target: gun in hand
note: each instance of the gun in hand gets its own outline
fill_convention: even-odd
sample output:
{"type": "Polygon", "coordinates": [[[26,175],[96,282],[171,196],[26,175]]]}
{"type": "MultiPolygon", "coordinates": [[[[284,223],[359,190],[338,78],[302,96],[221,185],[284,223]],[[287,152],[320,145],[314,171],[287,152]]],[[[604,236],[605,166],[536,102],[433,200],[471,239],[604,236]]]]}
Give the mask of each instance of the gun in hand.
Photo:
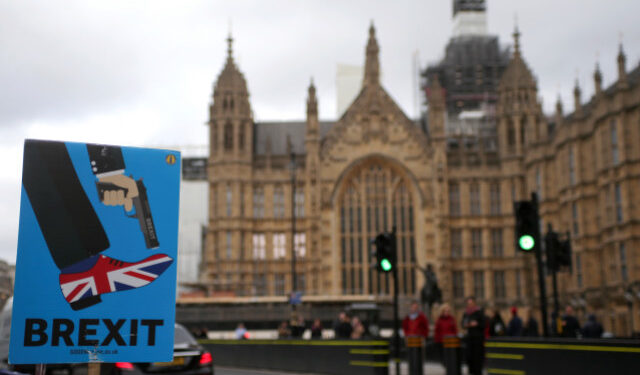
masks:
{"type": "MultiPolygon", "coordinates": [[[[142,232],[144,236],[146,247],[149,249],[154,249],[159,247],[159,243],[148,200],[147,191],[142,179],[134,181],[139,193],[132,198],[133,206],[136,211],[132,214],[125,213],[126,217],[137,218],[142,232]]],[[[121,194],[126,197],[129,193],[128,189],[110,182],[103,182],[97,181],[96,186],[98,191],[98,195],[101,201],[105,202],[105,196],[109,194],[121,194]]]]}

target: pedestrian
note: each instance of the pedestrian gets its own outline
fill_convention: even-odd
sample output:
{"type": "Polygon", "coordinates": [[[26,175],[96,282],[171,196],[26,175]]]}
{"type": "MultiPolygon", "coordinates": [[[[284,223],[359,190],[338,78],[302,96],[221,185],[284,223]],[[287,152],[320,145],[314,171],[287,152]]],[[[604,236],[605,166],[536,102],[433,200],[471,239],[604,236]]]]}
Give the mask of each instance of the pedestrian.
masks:
{"type": "Polygon", "coordinates": [[[549,333],[551,336],[556,337],[562,336],[562,317],[560,317],[558,312],[554,310],[554,311],[551,312],[551,318],[549,324],[549,333]]]}
{"type": "Polygon", "coordinates": [[[235,339],[240,340],[249,338],[248,337],[248,333],[243,323],[239,323],[234,333],[235,339]]]}
{"type": "Polygon", "coordinates": [[[360,339],[364,336],[365,330],[364,325],[363,325],[358,317],[353,317],[351,323],[352,324],[352,328],[351,339],[360,339]]]}
{"type": "Polygon", "coordinates": [[[302,338],[303,335],[306,329],[306,324],[302,315],[298,315],[293,317],[292,318],[290,326],[291,336],[293,338],[302,338]]]}
{"type": "Polygon", "coordinates": [[[456,336],[458,332],[457,331],[457,325],[455,319],[451,314],[450,306],[445,302],[440,308],[439,316],[435,324],[434,337],[434,341],[438,357],[443,361],[443,339],[447,336],[456,336]]]}
{"type": "Polygon", "coordinates": [[[347,339],[351,337],[352,327],[350,319],[346,312],[340,312],[338,320],[334,326],[335,337],[338,338],[347,339]]]}
{"type": "MultiPolygon", "coordinates": [[[[489,336],[492,337],[497,336],[501,336],[505,335],[506,331],[506,326],[498,310],[497,309],[493,311],[493,314],[488,318],[489,324],[489,336]]],[[[491,313],[491,311],[488,312],[491,313]]]]}
{"type": "Polygon", "coordinates": [[[576,338],[581,333],[579,321],[577,319],[574,315],[572,307],[568,305],[565,309],[565,313],[562,317],[561,325],[562,329],[561,336],[564,337],[576,338]]]}
{"type": "Polygon", "coordinates": [[[321,339],[322,337],[322,324],[320,320],[321,319],[315,319],[311,327],[311,338],[314,339],[321,339]]]}
{"type": "Polygon", "coordinates": [[[523,335],[523,324],[522,320],[518,315],[518,308],[514,306],[510,309],[512,317],[508,324],[507,331],[507,335],[514,337],[519,337],[523,335]]]}
{"type": "Polygon", "coordinates": [[[596,316],[593,314],[588,314],[587,321],[584,325],[582,329],[582,333],[583,337],[588,338],[601,338],[603,333],[603,328],[601,324],[596,320],[596,316]]]}
{"type": "Polygon", "coordinates": [[[278,338],[281,339],[285,339],[290,337],[291,333],[288,326],[288,322],[286,321],[282,321],[278,328],[278,338]]]}
{"type": "Polygon", "coordinates": [[[482,370],[484,358],[485,324],[485,318],[484,313],[480,307],[476,305],[475,297],[471,296],[466,299],[466,307],[461,326],[466,330],[466,356],[470,375],[482,375],[482,370]]]}
{"type": "Polygon", "coordinates": [[[538,324],[537,320],[533,317],[532,311],[528,311],[528,318],[524,328],[524,333],[523,331],[524,336],[531,337],[539,337],[539,333],[538,324]]]}
{"type": "Polygon", "coordinates": [[[424,357],[423,352],[423,347],[426,339],[429,333],[429,323],[424,313],[420,312],[420,306],[417,300],[411,302],[409,312],[403,320],[402,325],[404,336],[406,340],[408,358],[409,372],[411,374],[422,373],[422,362],[424,357]]]}
{"type": "Polygon", "coordinates": [[[405,337],[412,336],[419,336],[424,338],[428,337],[429,327],[429,323],[425,315],[420,310],[419,305],[417,301],[412,301],[409,314],[405,317],[402,323],[402,326],[405,337]]]}

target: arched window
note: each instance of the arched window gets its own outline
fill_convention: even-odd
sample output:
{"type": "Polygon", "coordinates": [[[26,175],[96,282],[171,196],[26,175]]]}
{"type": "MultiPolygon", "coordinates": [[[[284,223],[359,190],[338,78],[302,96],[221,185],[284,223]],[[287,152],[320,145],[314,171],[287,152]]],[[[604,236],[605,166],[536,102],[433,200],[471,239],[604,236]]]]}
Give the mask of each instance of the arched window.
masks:
{"type": "Polygon", "coordinates": [[[514,125],[512,121],[508,121],[507,126],[507,141],[508,149],[512,151],[515,146],[515,129],[514,125]]]}
{"type": "Polygon", "coordinates": [[[244,150],[245,138],[245,133],[246,123],[244,123],[240,125],[238,136],[238,146],[239,150],[244,150]]]}
{"type": "Polygon", "coordinates": [[[225,150],[232,150],[233,148],[233,127],[231,123],[232,122],[227,122],[224,127],[224,146],[225,150]]]}
{"type": "Polygon", "coordinates": [[[398,258],[397,262],[399,289],[400,294],[413,295],[416,290],[414,268],[416,260],[413,200],[408,179],[381,163],[373,163],[357,169],[346,182],[346,187],[338,200],[340,220],[341,286],[343,294],[392,294],[392,280],[390,274],[382,274],[369,267],[374,261],[369,250],[369,241],[381,232],[390,230],[396,226],[398,258]]]}
{"type": "Polygon", "coordinates": [[[278,185],[274,188],[273,203],[273,214],[274,218],[284,218],[284,192],[282,186],[278,185]]]}
{"type": "Polygon", "coordinates": [[[211,125],[211,130],[210,128],[211,134],[211,148],[215,153],[218,149],[218,129],[217,122],[212,120],[211,125]]]}

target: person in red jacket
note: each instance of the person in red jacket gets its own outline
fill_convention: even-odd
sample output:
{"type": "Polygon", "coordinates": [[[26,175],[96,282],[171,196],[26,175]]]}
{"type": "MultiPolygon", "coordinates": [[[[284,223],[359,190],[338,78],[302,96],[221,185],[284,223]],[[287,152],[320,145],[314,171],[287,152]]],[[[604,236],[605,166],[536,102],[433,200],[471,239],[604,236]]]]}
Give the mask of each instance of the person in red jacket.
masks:
{"type": "Polygon", "coordinates": [[[456,336],[458,332],[457,329],[457,324],[455,318],[451,314],[451,310],[449,305],[445,303],[440,308],[440,313],[435,325],[434,336],[434,341],[436,345],[436,349],[438,353],[438,357],[442,359],[443,357],[443,338],[446,336],[456,336]]]}
{"type": "Polygon", "coordinates": [[[411,374],[418,374],[422,373],[424,356],[423,351],[424,344],[429,332],[429,323],[425,315],[420,311],[418,301],[412,301],[409,314],[404,319],[402,323],[403,330],[406,341],[408,358],[409,372],[411,374]]]}
{"type": "Polygon", "coordinates": [[[418,302],[413,300],[410,309],[410,313],[405,317],[402,323],[403,332],[405,337],[412,336],[418,336],[422,337],[426,339],[428,337],[429,329],[429,323],[425,315],[420,311],[418,302]]]}

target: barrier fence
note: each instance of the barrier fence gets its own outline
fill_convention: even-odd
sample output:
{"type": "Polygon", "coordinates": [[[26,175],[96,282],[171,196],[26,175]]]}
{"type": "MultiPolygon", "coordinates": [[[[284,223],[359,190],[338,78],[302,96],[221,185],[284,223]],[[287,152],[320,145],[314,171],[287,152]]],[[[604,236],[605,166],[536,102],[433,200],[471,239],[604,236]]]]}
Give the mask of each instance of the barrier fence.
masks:
{"type": "Polygon", "coordinates": [[[486,355],[486,367],[488,374],[517,375],[534,375],[538,374],[553,375],[615,374],[620,375],[632,374],[637,375],[640,371],[640,341],[636,340],[541,339],[491,338],[486,343],[485,351],[486,355]]]}
{"type": "Polygon", "coordinates": [[[384,340],[261,340],[212,340],[204,339],[198,341],[213,354],[214,364],[223,366],[323,374],[350,375],[387,375],[389,360],[389,342],[384,340]]]}

